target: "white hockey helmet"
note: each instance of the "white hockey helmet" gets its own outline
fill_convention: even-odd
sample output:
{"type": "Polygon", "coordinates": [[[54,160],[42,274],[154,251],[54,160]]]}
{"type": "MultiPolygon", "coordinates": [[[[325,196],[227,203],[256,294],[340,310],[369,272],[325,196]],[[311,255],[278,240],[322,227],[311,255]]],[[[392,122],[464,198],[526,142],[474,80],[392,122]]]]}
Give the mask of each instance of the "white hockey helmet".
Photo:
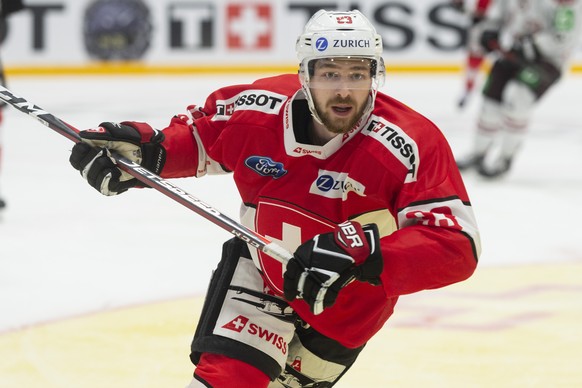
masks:
{"type": "Polygon", "coordinates": [[[385,77],[385,66],[381,55],[383,50],[382,39],[368,19],[358,10],[344,12],[320,10],[312,16],[305,26],[303,33],[298,38],[296,44],[296,52],[300,62],[299,77],[311,111],[316,120],[321,121],[316,111],[310,89],[310,78],[313,74],[313,66],[316,60],[326,58],[347,58],[354,59],[363,58],[371,60],[372,70],[372,83],[370,89],[370,97],[364,115],[369,114],[373,108],[378,88],[383,85],[385,77]]]}

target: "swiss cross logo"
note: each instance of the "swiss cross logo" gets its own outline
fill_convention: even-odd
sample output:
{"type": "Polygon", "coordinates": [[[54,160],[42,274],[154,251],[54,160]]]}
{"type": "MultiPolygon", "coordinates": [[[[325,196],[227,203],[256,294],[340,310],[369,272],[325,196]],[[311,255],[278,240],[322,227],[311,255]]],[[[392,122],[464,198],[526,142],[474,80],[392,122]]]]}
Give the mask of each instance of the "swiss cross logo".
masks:
{"type": "Polygon", "coordinates": [[[226,19],[226,23],[227,47],[234,49],[267,49],[272,47],[272,31],[274,30],[273,21],[273,12],[270,4],[231,4],[227,6],[226,19]]]}
{"type": "Polygon", "coordinates": [[[304,155],[311,154],[316,154],[321,155],[323,151],[319,150],[313,150],[300,147],[296,147],[293,151],[295,153],[304,155]]]}
{"type": "Polygon", "coordinates": [[[372,132],[376,133],[383,129],[385,126],[384,124],[378,121],[375,121],[373,120],[368,128],[369,131],[372,132]]]}
{"type": "Polygon", "coordinates": [[[235,106],[234,102],[230,102],[232,103],[224,104],[217,104],[217,114],[223,116],[230,116],[234,113],[235,106]]]}
{"type": "Polygon", "coordinates": [[[293,362],[292,361],[291,368],[292,368],[299,372],[301,372],[301,366],[302,362],[301,357],[297,356],[293,362]]]}
{"type": "MultiPolygon", "coordinates": [[[[318,234],[332,231],[335,225],[317,215],[288,203],[284,203],[269,199],[264,199],[258,203],[256,215],[256,231],[266,237],[271,241],[275,242],[291,252],[295,251],[300,244],[318,234]]],[[[259,260],[263,274],[270,288],[279,293],[283,293],[283,273],[285,269],[280,262],[272,258],[263,252],[259,251],[259,260]]]]}
{"type": "Polygon", "coordinates": [[[240,333],[244,328],[248,322],[249,320],[248,318],[241,315],[239,315],[234,319],[221,327],[227,329],[240,333]]]}

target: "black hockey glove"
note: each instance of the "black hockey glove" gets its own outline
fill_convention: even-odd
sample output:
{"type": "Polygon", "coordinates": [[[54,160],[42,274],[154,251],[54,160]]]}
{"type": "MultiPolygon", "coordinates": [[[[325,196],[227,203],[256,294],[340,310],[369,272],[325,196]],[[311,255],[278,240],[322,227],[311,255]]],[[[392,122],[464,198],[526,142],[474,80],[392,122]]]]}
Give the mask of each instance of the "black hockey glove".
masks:
{"type": "Polygon", "coordinates": [[[480,43],[482,47],[487,51],[485,52],[490,52],[500,50],[501,47],[499,42],[500,34],[498,30],[484,30],[481,35],[480,39],[480,43]]]}
{"type": "Polygon", "coordinates": [[[292,259],[288,262],[284,278],[284,296],[289,302],[297,298],[302,298],[310,305],[312,313],[319,314],[326,308],[334,304],[340,290],[354,280],[364,281],[376,285],[380,284],[379,277],[383,269],[383,260],[381,252],[378,229],[375,224],[369,224],[362,227],[359,223],[347,221],[337,226],[333,232],[318,235],[298,247],[292,259]]]}
{"type": "Polygon", "coordinates": [[[142,183],[129,174],[119,169],[111,155],[111,150],[157,174],[162,170],[165,160],[165,150],[160,144],[164,139],[164,134],[152,128],[147,124],[135,122],[126,122],[118,123],[104,122],[97,128],[78,132],[83,141],[74,145],[69,161],[72,166],[79,171],[89,184],[103,194],[108,196],[120,194],[132,187],[145,187],[142,183]]]}

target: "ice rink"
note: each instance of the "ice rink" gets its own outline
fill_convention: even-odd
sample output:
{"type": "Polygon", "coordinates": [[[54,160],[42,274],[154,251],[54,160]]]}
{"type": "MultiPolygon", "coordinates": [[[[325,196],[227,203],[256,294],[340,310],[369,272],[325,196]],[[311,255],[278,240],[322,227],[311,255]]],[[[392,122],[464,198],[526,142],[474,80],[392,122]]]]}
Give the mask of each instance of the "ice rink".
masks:
{"type": "MultiPolygon", "coordinates": [[[[210,274],[218,261],[221,243],[231,235],[155,190],[134,190],[117,197],[104,197],[88,186],[67,163],[72,143],[19,111],[8,109],[2,131],[4,148],[0,189],[9,206],[0,217],[0,388],[184,387],[190,380],[189,346],[210,274]]],[[[582,117],[580,106],[582,75],[569,75],[543,99],[534,114],[529,136],[508,177],[490,182],[470,173],[464,176],[482,234],[483,253],[477,273],[466,282],[443,289],[402,297],[391,319],[337,387],[582,387],[582,195],[582,117]]],[[[259,76],[176,76],[14,77],[8,88],[78,128],[93,127],[102,121],[139,120],[163,128],[173,114],[182,112],[189,103],[203,104],[206,95],[220,86],[251,81],[259,76]]],[[[461,90],[461,75],[389,74],[383,90],[432,119],[447,136],[456,155],[467,152],[474,131],[479,95],[461,112],[455,103],[461,90]]],[[[228,176],[175,180],[177,185],[236,219],[240,200],[228,176]]]]}

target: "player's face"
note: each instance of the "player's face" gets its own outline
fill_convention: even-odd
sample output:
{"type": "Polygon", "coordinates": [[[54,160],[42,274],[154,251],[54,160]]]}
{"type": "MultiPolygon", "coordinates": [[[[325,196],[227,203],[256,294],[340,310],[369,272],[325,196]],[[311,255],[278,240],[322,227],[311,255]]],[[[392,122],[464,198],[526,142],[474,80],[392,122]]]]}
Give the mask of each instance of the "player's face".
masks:
{"type": "Polygon", "coordinates": [[[346,133],[354,126],[361,117],[366,106],[372,83],[371,70],[371,60],[367,59],[332,58],[317,60],[314,66],[314,72],[310,79],[310,88],[316,110],[326,128],[333,133],[346,133]]]}

